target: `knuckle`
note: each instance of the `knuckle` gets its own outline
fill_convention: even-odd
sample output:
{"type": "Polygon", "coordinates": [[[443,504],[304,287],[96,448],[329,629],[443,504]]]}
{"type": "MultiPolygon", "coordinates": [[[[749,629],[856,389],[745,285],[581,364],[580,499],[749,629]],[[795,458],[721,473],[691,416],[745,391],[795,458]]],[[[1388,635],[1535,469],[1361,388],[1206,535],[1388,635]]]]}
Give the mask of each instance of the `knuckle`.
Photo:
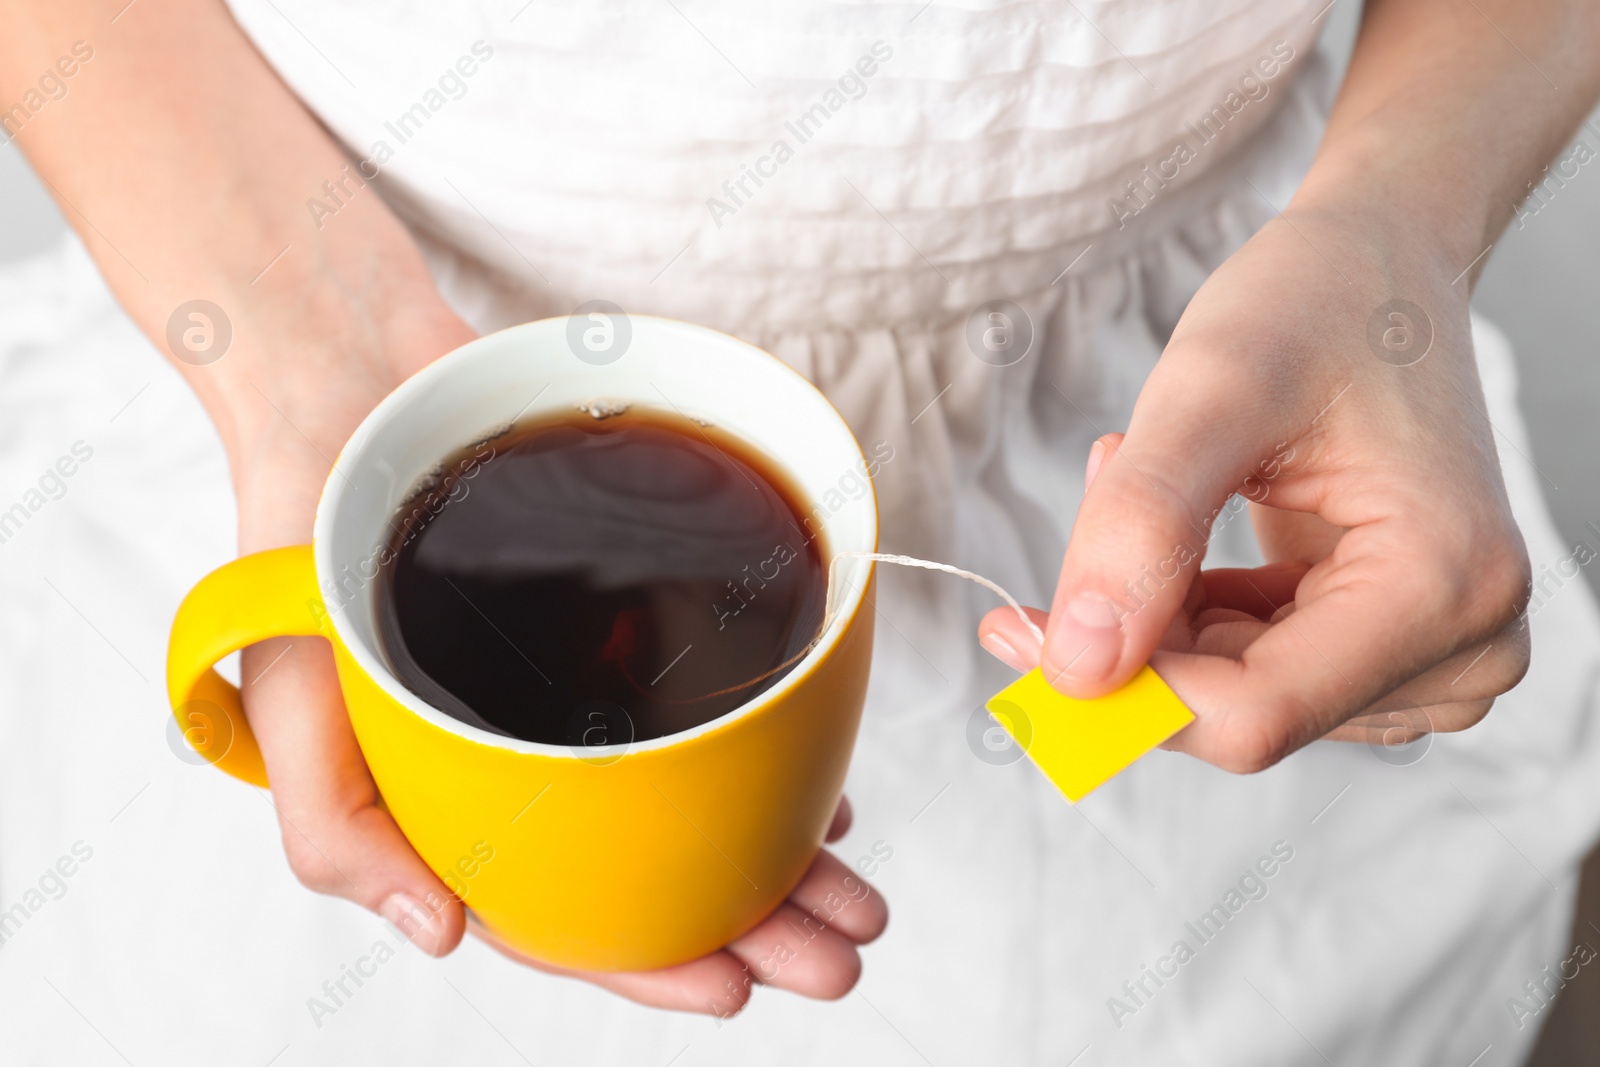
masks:
{"type": "Polygon", "coordinates": [[[824,980],[818,992],[818,998],[829,1001],[838,1001],[854,990],[861,974],[862,966],[858,958],[851,966],[838,972],[829,979],[824,980]]]}
{"type": "Polygon", "coordinates": [[[1101,492],[1097,501],[1102,511],[1111,513],[1107,517],[1121,520],[1116,526],[1123,530],[1136,530],[1154,527],[1164,529],[1176,518],[1191,522],[1195,517],[1195,509],[1174,479],[1164,473],[1165,461],[1155,453],[1138,451],[1136,447],[1125,443],[1113,456],[1113,464],[1126,467],[1125,477],[1107,480],[1107,486],[1115,486],[1115,492],[1101,492]],[[1125,463],[1116,463],[1119,456],[1125,463]]]}
{"type": "Polygon", "coordinates": [[[1497,530],[1471,542],[1454,562],[1446,582],[1450,592],[1446,609],[1477,635],[1496,633],[1523,614],[1531,596],[1532,571],[1527,552],[1519,533],[1512,528],[1497,530]]]}
{"type": "Polygon", "coordinates": [[[306,889],[321,894],[333,894],[341,881],[337,870],[329,859],[298,831],[286,825],[282,831],[283,846],[288,864],[297,881],[306,889]]]}
{"type": "Polygon", "coordinates": [[[1259,773],[1277,764],[1296,747],[1292,735],[1279,724],[1293,720],[1289,715],[1281,714],[1277,708],[1273,708],[1243,719],[1233,717],[1219,744],[1215,761],[1222,769],[1234,774],[1246,775],[1259,773]]]}
{"type": "Polygon", "coordinates": [[[1437,710],[1433,718],[1433,732],[1450,733],[1464,731],[1480,723],[1488,714],[1495,702],[1495,697],[1491,697],[1458,702],[1437,710]]]}
{"type": "Polygon", "coordinates": [[[1516,687],[1526,677],[1531,665],[1531,644],[1524,638],[1513,643],[1499,666],[1495,695],[1507,692],[1516,687]]]}
{"type": "Polygon", "coordinates": [[[1500,631],[1481,652],[1469,645],[1454,658],[1458,662],[1464,659],[1468,661],[1451,682],[1451,688],[1464,701],[1496,697],[1516,687],[1528,672],[1531,661],[1531,648],[1524,629],[1514,625],[1500,631]]]}

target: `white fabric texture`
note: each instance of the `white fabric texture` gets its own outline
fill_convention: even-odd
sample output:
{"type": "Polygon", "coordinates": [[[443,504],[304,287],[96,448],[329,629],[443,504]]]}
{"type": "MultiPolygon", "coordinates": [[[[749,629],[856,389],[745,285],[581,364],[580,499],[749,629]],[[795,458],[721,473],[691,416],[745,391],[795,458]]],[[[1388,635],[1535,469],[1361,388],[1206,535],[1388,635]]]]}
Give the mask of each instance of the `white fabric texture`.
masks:
{"type": "MultiPolygon", "coordinates": [[[[306,1001],[392,933],[375,917],[300,889],[285,867],[269,797],[174,756],[161,682],[166,631],[182,593],[233,552],[231,499],[220,445],[193,396],[116,307],[77,242],[0,273],[0,510],[22,501],[29,515],[0,547],[0,911],[26,905],[0,949],[0,1016],[13,1062],[252,1063],[919,1064],[1424,1065],[1515,1065],[1532,1044],[1505,1006],[1540,969],[1564,959],[1577,864],[1600,828],[1600,741],[1592,727],[1600,617],[1581,577],[1563,578],[1534,615],[1534,668],[1475,730],[1434,738],[1398,767],[1363,746],[1316,743],[1259,776],[1235,777],[1178,754],[1155,752],[1074,809],[1026,762],[986,763],[975,709],[1012,676],[973,642],[990,594],[939,574],[881,568],[874,675],[849,785],[857,826],[835,849],[848,862],[875,855],[892,918],[855,993],[832,1005],[765,990],[731,1023],[642,1009],[581,984],[515,968],[473,941],[443,962],[403,947],[330,1016],[315,1021],[306,1001]],[[1273,874],[1209,944],[1188,931],[1281,841],[1273,874]],[[1196,955],[1136,1003],[1124,990],[1183,938],[1196,955]],[[80,439],[93,453],[34,511],[26,492],[80,439]],[[35,899],[27,894],[81,840],[93,855],[35,899]],[[1113,996],[1138,1009],[1114,1019],[1113,996]]],[[[527,7],[236,0],[235,13],[288,82],[359,157],[479,39],[494,51],[382,167],[384,192],[418,228],[445,293],[484,330],[599,299],[726,328],[782,356],[830,394],[862,440],[895,447],[879,476],[884,550],[945,561],[989,576],[1030,604],[1048,603],[1094,437],[1126,424],[1135,395],[1194,288],[1289,196],[1314,149],[1331,87],[1311,48],[1318,3],[1226,2],[785,5],[598,3],[527,7]],[[1281,40],[1297,58],[1122,229],[1108,204],[1281,40]],[[719,229],[705,203],[880,39],[894,51],[848,103],[719,229]],[[1029,356],[1006,368],[980,362],[964,340],[967,313],[988,298],[1015,301],[1036,331],[1029,356]]],[[[1537,569],[1569,559],[1539,496],[1507,342],[1480,321],[1474,339],[1511,496],[1537,569]]],[[[1251,560],[1247,522],[1231,521],[1213,540],[1214,566],[1251,560]]]]}

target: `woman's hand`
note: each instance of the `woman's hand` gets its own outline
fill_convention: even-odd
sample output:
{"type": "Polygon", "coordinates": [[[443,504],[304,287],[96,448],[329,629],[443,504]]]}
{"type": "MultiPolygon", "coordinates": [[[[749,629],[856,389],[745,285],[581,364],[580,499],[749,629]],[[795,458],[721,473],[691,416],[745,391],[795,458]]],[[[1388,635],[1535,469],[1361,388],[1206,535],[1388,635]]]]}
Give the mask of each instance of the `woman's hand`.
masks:
{"type": "Polygon", "coordinates": [[[1149,661],[1198,716],[1167,744],[1236,771],[1260,770],[1316,738],[1388,740],[1471,726],[1527,670],[1529,565],[1508,505],[1472,355],[1467,304],[1476,272],[1528,189],[1600,96],[1600,62],[1589,44],[1600,31],[1600,6],[1575,0],[1367,0],[1357,45],[1315,162],[1289,207],[1214,273],[1190,303],[1136,405],[1126,436],[1107,435],[1089,457],[1090,481],[1071,536],[1042,651],[1011,611],[992,612],[979,627],[985,646],[1020,670],[1040,664],[1057,688],[1082,698],[1105,694],[1149,661]],[[1255,570],[1199,571],[1207,536],[1233,492],[1252,498],[1251,520],[1269,565],[1255,570]]]}
{"type": "MultiPolygon", "coordinates": [[[[247,716],[263,753],[289,865],[302,884],[314,891],[346,898],[385,917],[424,952],[441,957],[458,946],[466,925],[463,905],[417,855],[382,804],[346,716],[329,647],[321,638],[268,641],[247,649],[242,662],[247,716]]],[[[756,927],[722,949],[695,961],[656,971],[632,973],[576,972],[540,963],[501,943],[489,930],[473,922],[472,931],[509,958],[547,972],[578,978],[648,1006],[729,1016],[741,1010],[758,983],[821,999],[837,999],[852,989],[862,969],[857,947],[877,938],[888,922],[884,899],[839,860],[824,849],[786,901],[756,927]],[[816,913],[830,916],[823,930],[799,942],[794,931],[816,926],[816,913]],[[852,901],[843,909],[823,905],[828,899],[852,901]]],[[[826,839],[831,842],[848,831],[851,808],[842,799],[826,839]]]]}
{"type": "MultiPolygon", "coordinates": [[[[403,379],[473,336],[437,293],[414,242],[372,185],[352,180],[349,159],[246,40],[222,0],[180,0],[131,6],[118,0],[1,0],[6,32],[0,35],[0,99],[19,99],[33,76],[76,39],[98,45],[73,79],[71,95],[16,136],[128,312],[194,388],[227,449],[238,502],[241,552],[309,542],[316,503],[335,457],[363,417],[403,379]],[[228,317],[232,343],[208,362],[168,347],[169,318],[196,298],[214,303],[228,317]],[[308,197],[322,198],[332,182],[342,190],[333,218],[308,213],[308,197]]],[[[389,918],[424,951],[440,956],[458,945],[465,927],[462,905],[420,860],[383,807],[346,716],[329,648],[322,639],[264,641],[241,656],[244,707],[262,751],[290,865],[304,884],[354,901],[389,918]]],[[[742,1006],[752,980],[743,969],[786,918],[836,889],[860,899],[769,982],[813,996],[839,996],[851,986],[861,966],[854,946],[874,938],[885,924],[883,903],[824,852],[791,898],[762,927],[705,960],[652,975],[586,976],[626,996],[652,1004],[728,1014],[742,1006]],[[724,984],[744,982],[736,997],[724,984]]]]}
{"type": "Polygon", "coordinates": [[[1058,689],[1083,698],[1109,693],[1148,660],[1198,717],[1168,744],[1234,771],[1258,771],[1318,737],[1360,740],[1470,727],[1524,674],[1530,653],[1522,613],[1529,580],[1527,557],[1509,508],[1472,354],[1463,262],[1419,254],[1411,233],[1332,199],[1304,204],[1264,228],[1209,279],[1189,305],[1137,402],[1127,434],[1102,437],[1088,459],[1090,482],[1068,548],[1042,654],[1010,610],[992,612],[980,630],[991,651],[998,637],[1023,654],[1003,657],[1020,670],[1039,664],[1058,689]],[[1268,565],[1254,570],[1199,571],[1208,533],[1236,515],[1227,503],[1235,492],[1251,500],[1250,517],[1268,565]]]}
{"type": "MultiPolygon", "coordinates": [[[[349,724],[329,647],[322,639],[280,638],[249,647],[240,658],[245,711],[263,754],[289,866],[304,886],[346,898],[385,917],[425,952],[442,956],[457,947],[466,925],[463,905],[417,855],[384,807],[349,724]]],[[[232,426],[243,427],[230,450],[239,500],[241,552],[309,542],[316,505],[334,458],[362,418],[393,388],[415,371],[473,336],[421,278],[388,278],[372,290],[343,286],[340,311],[322,330],[299,329],[265,347],[251,341],[229,355],[238,375],[246,365],[255,404],[233,409],[232,426]],[[321,336],[308,350],[305,335],[321,336]]],[[[740,1011],[757,981],[818,998],[840,997],[853,986],[862,965],[856,948],[881,934],[888,916],[882,899],[828,852],[821,852],[789,899],[753,930],[718,952],[679,967],[639,974],[588,974],[558,970],[521,956],[474,923],[473,931],[509,957],[540,969],[577,977],[648,1005],[728,1016],[740,1011]],[[831,893],[853,903],[830,918],[827,927],[775,967],[774,944],[788,941],[831,893]]],[[[842,801],[827,840],[835,840],[849,828],[849,807],[842,801]]],[[[253,339],[272,327],[264,321],[243,332],[253,339]]],[[[310,289],[329,284],[327,278],[307,278],[310,289]]]]}

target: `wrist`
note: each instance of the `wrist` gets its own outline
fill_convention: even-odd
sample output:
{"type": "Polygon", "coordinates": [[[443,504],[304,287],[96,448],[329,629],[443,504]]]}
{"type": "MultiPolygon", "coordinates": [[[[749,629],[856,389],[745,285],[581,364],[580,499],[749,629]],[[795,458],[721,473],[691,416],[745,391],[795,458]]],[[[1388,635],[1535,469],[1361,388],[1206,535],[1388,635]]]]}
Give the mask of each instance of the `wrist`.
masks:
{"type": "Polygon", "coordinates": [[[1458,290],[1464,303],[1487,258],[1484,254],[1515,211],[1513,200],[1476,166],[1457,158],[1450,144],[1426,142],[1372,120],[1328,138],[1295,197],[1290,210],[1358,221],[1365,238],[1424,277],[1415,279],[1431,289],[1437,284],[1458,290]]]}
{"type": "Polygon", "coordinates": [[[340,451],[364,418],[411,373],[475,336],[431,289],[415,292],[406,307],[382,304],[361,315],[318,315],[299,319],[295,330],[280,334],[268,345],[254,345],[240,356],[213,402],[208,404],[227,452],[237,501],[241,553],[309,541],[318,500],[340,451]]]}
{"type": "Polygon", "coordinates": [[[223,289],[211,344],[225,331],[231,337],[222,353],[190,353],[162,338],[214,421],[236,471],[242,461],[260,462],[260,451],[282,448],[278,423],[289,422],[312,450],[331,460],[371,407],[413,372],[474,336],[472,330],[447,306],[418,261],[415,270],[379,262],[364,263],[358,271],[338,271],[326,262],[290,262],[291,252],[255,285],[223,289]]]}
{"type": "Polygon", "coordinates": [[[227,349],[211,362],[175,361],[211,416],[227,454],[237,502],[240,552],[308,542],[318,499],[333,464],[350,435],[377,404],[412,373],[473,337],[475,333],[447,306],[420,265],[412,272],[377,265],[363,274],[332,275],[326,264],[292,265],[268,285],[264,277],[250,290],[236,289],[217,303],[232,335],[227,349]]]}

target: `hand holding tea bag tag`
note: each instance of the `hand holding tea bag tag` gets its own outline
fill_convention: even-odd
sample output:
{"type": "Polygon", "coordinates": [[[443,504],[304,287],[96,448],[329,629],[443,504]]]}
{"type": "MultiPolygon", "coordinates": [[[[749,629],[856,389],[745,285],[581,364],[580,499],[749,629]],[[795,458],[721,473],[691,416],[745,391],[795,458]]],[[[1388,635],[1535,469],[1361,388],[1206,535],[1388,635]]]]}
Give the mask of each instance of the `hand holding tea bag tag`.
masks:
{"type": "MultiPolygon", "coordinates": [[[[1145,665],[1124,687],[1096,699],[1076,699],[1055,689],[1037,666],[987,701],[987,709],[1069,801],[1075,803],[1195,719],[1193,715],[1154,671],[1145,665]]],[[[833,573],[839,560],[857,558],[940,571],[971,580],[1000,595],[1040,646],[1045,635],[1016,599],[996,583],[980,575],[950,565],[893,554],[840,551],[832,559],[828,584],[829,604],[823,631],[831,623],[838,586],[833,573]]]]}
{"type": "Polygon", "coordinates": [[[1093,447],[1050,614],[1034,616],[1046,633],[1042,644],[1008,612],[991,612],[979,626],[984,647],[1020,671],[1040,666],[1058,690],[1082,698],[1102,698],[1152,664],[1197,715],[1168,745],[1235,773],[1259,772],[1318,739],[1393,744],[1428,732],[1466,730],[1521,678],[1529,665],[1528,556],[1511,513],[1472,348],[1464,269],[1488,240],[1470,217],[1351,226],[1352,190],[1371,180],[1366,167],[1300,186],[1292,210],[1304,221],[1268,223],[1211,275],[1183,312],[1133,408],[1126,434],[1104,434],[1093,447]],[[1213,525],[1245,508],[1265,565],[1201,570],[1213,525]],[[1418,308],[1427,343],[1400,363],[1382,340],[1385,309],[1402,292],[1418,308]]]}

